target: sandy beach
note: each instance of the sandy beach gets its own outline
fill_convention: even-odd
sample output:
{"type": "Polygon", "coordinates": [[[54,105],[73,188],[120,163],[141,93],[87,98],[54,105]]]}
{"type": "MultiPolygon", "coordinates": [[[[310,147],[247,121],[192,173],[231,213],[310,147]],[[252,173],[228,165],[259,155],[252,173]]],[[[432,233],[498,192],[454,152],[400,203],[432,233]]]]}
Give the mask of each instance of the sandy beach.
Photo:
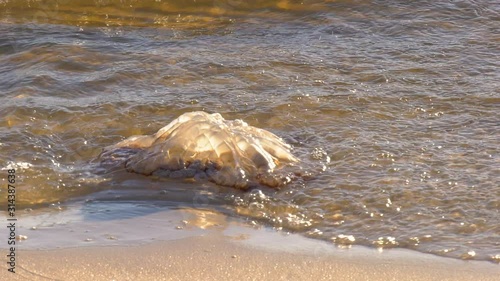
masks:
{"type": "Polygon", "coordinates": [[[333,244],[275,231],[264,227],[254,227],[243,221],[225,216],[217,212],[191,209],[179,209],[160,212],[143,217],[120,220],[122,230],[111,222],[94,223],[91,231],[82,231],[90,227],[83,222],[29,232],[31,237],[18,247],[16,274],[9,273],[4,262],[0,276],[1,280],[205,280],[496,280],[500,271],[499,265],[487,262],[465,261],[440,257],[407,250],[395,249],[382,251],[358,246],[347,249],[336,248],[333,244]],[[148,238],[147,242],[131,242],[127,229],[134,228],[134,224],[148,233],[148,225],[143,225],[139,222],[152,221],[159,217],[164,218],[166,232],[156,238],[148,238]],[[74,243],[72,248],[69,242],[73,238],[80,240],[85,235],[95,237],[110,235],[110,225],[115,227],[116,236],[107,244],[96,239],[90,242],[74,243]],[[54,239],[60,238],[65,235],[57,247],[54,239]],[[65,234],[59,231],[68,228],[72,231],[65,234]],[[46,243],[52,236],[53,244],[46,243]]]}

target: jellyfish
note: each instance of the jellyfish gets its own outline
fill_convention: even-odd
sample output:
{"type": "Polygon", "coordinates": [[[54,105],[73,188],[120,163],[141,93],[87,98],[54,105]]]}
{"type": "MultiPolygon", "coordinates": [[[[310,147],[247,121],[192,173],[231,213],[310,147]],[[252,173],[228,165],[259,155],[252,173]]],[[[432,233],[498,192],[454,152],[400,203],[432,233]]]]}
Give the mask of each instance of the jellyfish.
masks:
{"type": "Polygon", "coordinates": [[[299,161],[291,152],[292,147],[274,134],[266,130],[251,126],[241,120],[226,120],[218,113],[211,114],[201,111],[184,113],[153,135],[146,135],[132,136],[116,144],[104,148],[100,156],[101,163],[123,166],[127,171],[139,174],[173,178],[193,178],[197,180],[207,180],[219,185],[228,186],[244,189],[257,185],[263,185],[271,187],[280,187],[291,181],[293,174],[286,172],[286,168],[296,165],[299,161]]]}

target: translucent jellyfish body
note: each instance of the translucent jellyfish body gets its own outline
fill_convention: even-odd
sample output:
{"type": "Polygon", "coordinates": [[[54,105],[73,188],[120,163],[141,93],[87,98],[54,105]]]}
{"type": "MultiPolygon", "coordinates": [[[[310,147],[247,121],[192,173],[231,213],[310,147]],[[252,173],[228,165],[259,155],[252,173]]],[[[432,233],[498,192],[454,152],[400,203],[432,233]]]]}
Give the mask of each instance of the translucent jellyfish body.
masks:
{"type": "Polygon", "coordinates": [[[245,189],[260,184],[272,187],[276,187],[286,184],[291,178],[284,172],[283,167],[292,165],[299,161],[290,153],[291,147],[280,138],[268,131],[251,126],[241,120],[226,120],[218,113],[210,114],[200,111],[185,113],[176,119],[153,135],[132,136],[116,144],[105,148],[100,157],[102,163],[122,163],[128,171],[146,175],[155,175],[176,178],[186,178],[205,179],[220,185],[229,186],[245,189]]]}

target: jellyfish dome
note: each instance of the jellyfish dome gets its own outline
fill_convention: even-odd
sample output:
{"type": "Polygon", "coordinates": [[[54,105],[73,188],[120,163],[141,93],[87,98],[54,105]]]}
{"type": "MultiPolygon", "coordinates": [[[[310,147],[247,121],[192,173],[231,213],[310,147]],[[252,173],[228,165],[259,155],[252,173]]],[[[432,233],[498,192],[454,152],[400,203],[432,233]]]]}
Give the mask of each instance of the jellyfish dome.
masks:
{"type": "Polygon", "coordinates": [[[119,163],[125,167],[127,171],[147,175],[154,175],[175,178],[194,178],[200,180],[208,180],[220,185],[229,186],[246,189],[254,185],[264,185],[272,187],[279,187],[290,181],[290,175],[286,173],[284,167],[297,163],[298,159],[291,154],[291,146],[271,132],[251,126],[241,120],[226,120],[218,113],[211,114],[200,111],[183,114],[153,135],[132,136],[114,145],[106,147],[100,157],[102,163],[119,163]]]}

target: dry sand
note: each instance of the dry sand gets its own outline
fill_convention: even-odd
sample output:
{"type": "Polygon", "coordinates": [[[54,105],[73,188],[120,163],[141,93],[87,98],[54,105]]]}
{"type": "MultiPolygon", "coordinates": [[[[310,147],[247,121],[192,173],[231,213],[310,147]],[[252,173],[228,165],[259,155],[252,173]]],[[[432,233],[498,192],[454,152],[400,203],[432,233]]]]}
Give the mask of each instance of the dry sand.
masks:
{"type": "MultiPolygon", "coordinates": [[[[171,239],[140,244],[128,242],[124,245],[106,246],[101,243],[89,244],[85,247],[40,250],[30,249],[40,247],[35,242],[31,246],[27,243],[17,253],[17,261],[16,274],[9,273],[4,262],[1,267],[0,280],[165,280],[385,280],[499,280],[500,266],[489,262],[464,261],[423,254],[408,250],[394,249],[381,252],[363,247],[354,247],[350,249],[337,249],[330,243],[305,238],[294,234],[288,235],[264,228],[255,228],[235,219],[229,219],[215,212],[186,209],[159,213],[154,215],[169,218],[169,229],[176,230],[168,233],[171,239]],[[181,229],[177,229],[181,220],[185,223],[181,229]],[[171,235],[176,232],[183,235],[171,235]]],[[[106,224],[92,228],[95,233],[105,232],[106,224]]],[[[31,236],[56,235],[49,230],[31,236]]],[[[42,238],[32,241],[44,242],[42,238]]],[[[133,223],[136,218],[125,224],[133,223]]]]}

